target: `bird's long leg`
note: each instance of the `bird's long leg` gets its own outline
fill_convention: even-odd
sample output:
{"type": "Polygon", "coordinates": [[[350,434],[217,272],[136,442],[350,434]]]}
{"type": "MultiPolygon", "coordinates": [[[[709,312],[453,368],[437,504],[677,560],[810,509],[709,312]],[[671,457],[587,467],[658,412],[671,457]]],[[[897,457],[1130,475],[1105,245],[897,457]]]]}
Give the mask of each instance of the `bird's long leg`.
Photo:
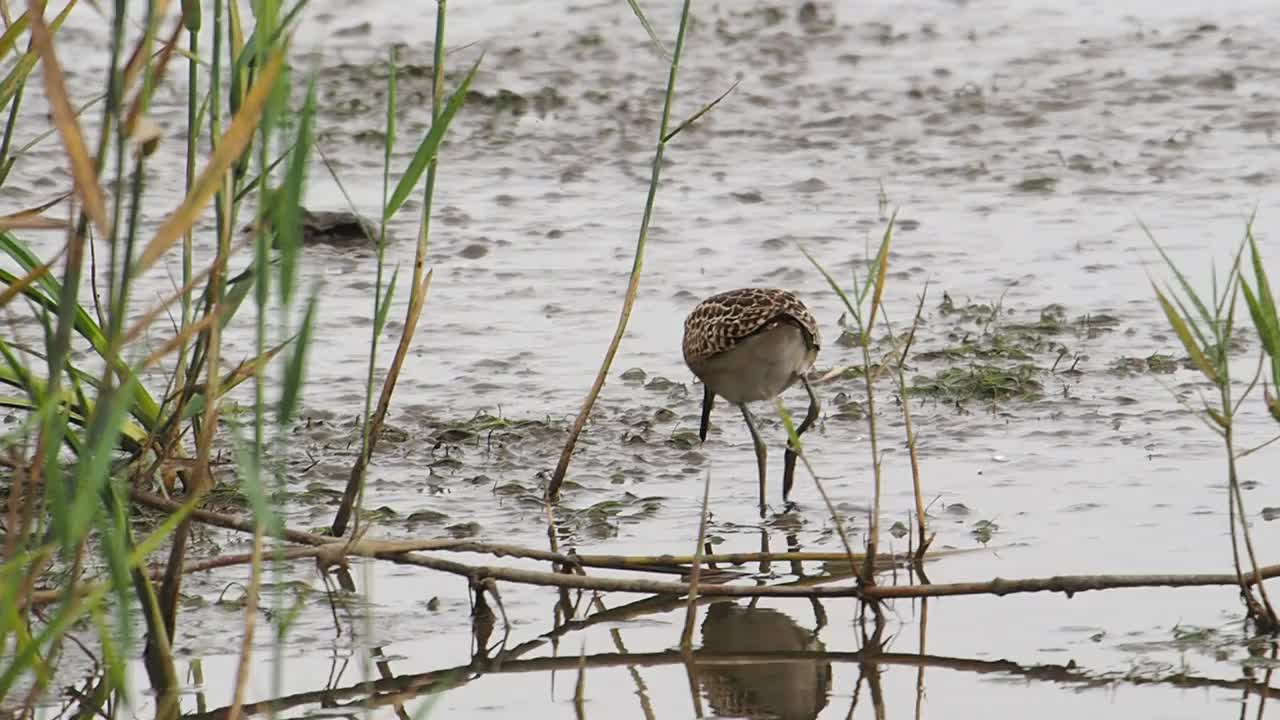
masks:
{"type": "Polygon", "coordinates": [[[757,430],[753,417],[745,403],[739,405],[752,437],[754,443],[757,460],[759,479],[759,499],[760,517],[764,517],[766,513],[767,461],[767,448],[757,430]]]}
{"type": "MultiPolygon", "coordinates": [[[[819,413],[820,403],[814,391],[806,378],[802,376],[801,381],[810,399],[809,407],[805,417],[797,429],[795,434],[798,439],[816,420],[819,413]]],[[[785,504],[789,504],[789,495],[793,485],[797,454],[789,440],[784,459],[783,499],[785,504]]]]}
{"type": "Polygon", "coordinates": [[[708,385],[704,384],[704,391],[701,416],[699,435],[701,442],[705,442],[709,427],[709,420],[715,397],[713,392],[708,385]]]}

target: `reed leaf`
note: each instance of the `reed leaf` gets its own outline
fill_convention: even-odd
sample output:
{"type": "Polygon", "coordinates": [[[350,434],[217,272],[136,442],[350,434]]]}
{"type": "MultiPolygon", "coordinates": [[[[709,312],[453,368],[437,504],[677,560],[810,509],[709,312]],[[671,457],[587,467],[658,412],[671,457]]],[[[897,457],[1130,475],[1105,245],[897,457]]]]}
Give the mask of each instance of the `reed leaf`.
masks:
{"type": "Polygon", "coordinates": [[[863,342],[869,342],[870,332],[875,326],[875,319],[882,300],[885,284],[890,246],[896,220],[897,210],[895,209],[884,232],[875,262],[875,267],[876,274],[873,287],[874,287],[867,325],[867,331],[864,335],[863,342]]]}
{"type": "Polygon", "coordinates": [[[456,91],[449,97],[443,109],[418,147],[409,165],[401,177],[384,209],[383,219],[388,220],[393,217],[414,190],[419,179],[430,161],[436,154],[450,123],[465,101],[466,95],[483,59],[483,54],[471,68],[456,91]]]}
{"type": "Polygon", "coordinates": [[[283,302],[288,303],[292,297],[296,272],[297,257],[302,238],[302,201],[304,196],[308,162],[311,153],[313,124],[315,108],[315,80],[314,75],[309,82],[296,140],[292,147],[283,185],[275,195],[276,218],[274,228],[280,255],[280,297],[283,302]]]}
{"type": "Polygon", "coordinates": [[[40,55],[46,95],[54,125],[58,129],[70,166],[76,194],[86,215],[90,218],[101,237],[111,238],[111,223],[108,215],[104,193],[98,180],[96,163],[85,144],[75,112],[71,106],[59,60],[53,45],[51,29],[39,15],[34,14],[31,23],[31,45],[40,55]]]}
{"type": "MultiPolygon", "coordinates": [[[[31,48],[16,62],[5,77],[0,83],[0,110],[7,109],[20,88],[24,87],[29,76],[39,60],[39,53],[35,48],[31,48]]],[[[77,4],[77,0],[70,0],[64,8],[53,20],[48,23],[47,30],[50,35],[55,34],[59,29],[73,8],[77,4]]],[[[29,16],[25,13],[10,29],[21,23],[30,24],[29,16]]]]}
{"type": "Polygon", "coordinates": [[[666,62],[670,63],[673,56],[663,43],[636,0],[627,0],[633,12],[636,16],[649,38],[651,44],[657,52],[666,62]]]}
{"type": "Polygon", "coordinates": [[[375,318],[373,336],[379,336],[385,327],[389,315],[389,311],[393,301],[398,278],[399,267],[397,264],[389,281],[387,289],[383,297],[379,300],[377,312],[375,318]]]}
{"type": "Polygon", "coordinates": [[[297,408],[304,383],[306,355],[310,344],[318,300],[318,293],[313,293],[309,299],[301,327],[286,362],[283,387],[278,409],[278,423],[285,427],[293,418],[297,408]]]}
{"type": "Polygon", "coordinates": [[[1215,368],[1204,354],[1184,319],[1161,291],[1153,283],[1153,289],[1169,324],[1184,347],[1194,365],[1212,382],[1218,384],[1219,376],[1215,368]]]}

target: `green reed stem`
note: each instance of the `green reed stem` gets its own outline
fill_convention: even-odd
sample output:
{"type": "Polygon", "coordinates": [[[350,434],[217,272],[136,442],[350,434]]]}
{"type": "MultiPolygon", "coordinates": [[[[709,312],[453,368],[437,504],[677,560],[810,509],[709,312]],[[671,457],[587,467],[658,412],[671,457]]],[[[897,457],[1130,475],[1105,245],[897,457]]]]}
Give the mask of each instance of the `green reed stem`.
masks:
{"type": "MultiPolygon", "coordinates": [[[[384,299],[383,292],[385,261],[385,251],[388,219],[384,213],[380,213],[379,234],[377,245],[377,259],[373,308],[375,321],[371,324],[371,338],[369,352],[364,409],[362,416],[362,458],[369,454],[371,425],[378,343],[382,329],[379,319],[385,316],[384,307],[389,305],[393,298],[390,291],[384,299]]],[[[384,135],[384,162],[382,184],[381,206],[386,208],[391,188],[391,164],[394,151],[396,132],[398,53],[394,47],[389,50],[388,61],[388,91],[384,135]]],[[[357,527],[359,522],[359,508],[362,502],[365,469],[361,468],[360,491],[357,495],[357,527]]]]}
{"type": "MultiPolygon", "coordinates": [[[[445,103],[443,94],[444,74],[444,23],[447,3],[441,0],[437,4],[437,16],[433,96],[431,129],[419,145],[410,164],[382,209],[383,221],[388,220],[400,207],[416,185],[423,172],[427,173],[409,300],[401,337],[381,391],[377,407],[371,418],[367,418],[366,441],[362,441],[362,451],[352,468],[344,494],[331,526],[331,535],[342,536],[354,511],[356,522],[352,537],[359,536],[359,509],[362,505],[367,464],[377,443],[389,404],[425,301],[432,274],[424,271],[429,244],[430,220],[434,195],[438,151],[448,126],[460,108],[483,57],[473,66],[458,88],[445,103]]],[[[375,317],[375,325],[381,325],[393,290],[395,274],[380,315],[375,317]]]]}
{"type": "Polygon", "coordinates": [[[886,282],[889,251],[896,219],[896,211],[890,218],[879,246],[872,270],[874,274],[866,284],[861,284],[854,272],[853,300],[842,288],[836,280],[815,258],[802,248],[802,252],[823,276],[844,305],[849,316],[854,319],[859,336],[867,401],[867,418],[873,466],[874,497],[868,532],[867,549],[867,560],[860,575],[860,583],[874,584],[874,560],[878,547],[882,489],[882,470],[875,407],[874,383],[876,373],[870,351],[870,337],[886,282]],[[863,305],[871,295],[870,307],[864,312],[863,305]]]}
{"type": "Polygon", "coordinates": [[[19,111],[24,94],[25,83],[17,88],[12,98],[9,110],[9,116],[6,122],[3,137],[0,141],[0,186],[2,188],[15,159],[10,157],[10,150],[14,131],[17,126],[19,111]]]}
{"type": "MultiPolygon", "coordinates": [[[[189,193],[195,180],[199,134],[199,53],[200,9],[197,1],[191,9],[184,4],[184,18],[188,26],[188,48],[187,105],[186,162],[184,192],[189,193]]],[[[192,292],[182,293],[180,327],[183,338],[176,357],[175,387],[185,387],[187,360],[190,348],[185,331],[192,321],[192,292]]],[[[194,262],[194,231],[190,228],[184,233],[182,248],[182,282],[184,287],[189,286],[192,278],[194,262]]]]}
{"type": "MultiPolygon", "coordinates": [[[[913,554],[916,570],[923,574],[922,564],[932,540],[927,531],[927,522],[921,477],[917,439],[911,412],[911,399],[906,377],[906,367],[910,351],[923,318],[923,309],[929,287],[927,281],[920,294],[907,337],[900,348],[895,347],[894,376],[901,404],[906,446],[908,450],[912,481],[918,542],[913,554]]],[[[896,343],[897,336],[887,310],[882,309],[881,318],[887,334],[896,343]]]]}
{"type": "Polygon", "coordinates": [[[644,260],[648,232],[656,200],[665,149],[669,139],[668,132],[680,60],[683,52],[692,0],[684,0],[674,49],[671,57],[649,186],[633,258],[633,263],[616,328],[594,381],[573,424],[546,492],[548,499],[558,501],[559,493],[579,437],[607,378],[608,372],[625,333],[638,291],[644,260]]]}

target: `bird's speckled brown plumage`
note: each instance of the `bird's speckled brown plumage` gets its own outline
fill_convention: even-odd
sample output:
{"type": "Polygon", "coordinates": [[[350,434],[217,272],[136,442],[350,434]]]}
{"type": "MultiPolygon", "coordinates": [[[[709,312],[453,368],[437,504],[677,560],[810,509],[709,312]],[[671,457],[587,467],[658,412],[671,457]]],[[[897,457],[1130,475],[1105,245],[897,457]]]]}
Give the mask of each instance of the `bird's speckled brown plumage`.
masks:
{"type": "MultiPolygon", "coordinates": [[[[801,301],[789,291],[770,288],[742,288],[711,296],[697,305],[686,319],[682,347],[684,358],[689,368],[703,383],[703,399],[698,438],[706,440],[715,397],[721,397],[739,408],[751,434],[756,456],[761,518],[766,515],[767,449],[748,407],[748,403],[775,399],[798,381],[803,385],[810,399],[809,409],[795,433],[798,438],[817,418],[820,408],[818,399],[806,377],[815,362],[821,341],[816,321],[801,301]]],[[[783,501],[788,504],[797,455],[789,443],[784,462],[783,501]]]]}
{"type": "Polygon", "coordinates": [[[772,328],[781,323],[793,323],[801,329],[810,348],[816,352],[822,343],[816,321],[802,302],[792,293],[786,290],[771,288],[741,288],[720,293],[707,298],[696,306],[686,319],[682,348],[685,361],[691,366],[731,349],[743,339],[772,328]]]}

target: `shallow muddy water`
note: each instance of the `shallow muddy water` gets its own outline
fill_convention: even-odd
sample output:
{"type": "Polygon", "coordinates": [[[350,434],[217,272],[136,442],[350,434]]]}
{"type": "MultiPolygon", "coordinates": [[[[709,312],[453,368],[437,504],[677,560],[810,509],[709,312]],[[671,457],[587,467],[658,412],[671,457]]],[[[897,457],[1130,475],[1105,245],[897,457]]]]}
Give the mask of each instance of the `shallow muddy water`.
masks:
{"type": "MultiPolygon", "coordinates": [[[[818,368],[862,364],[840,341],[841,303],[796,247],[802,244],[847,284],[877,243],[892,208],[899,209],[886,309],[903,329],[928,282],[919,352],[944,351],[983,322],[940,306],[1001,305],[996,327],[1038,322],[1047,306],[1061,305],[1062,326],[1038,334],[1031,362],[1058,372],[1037,372],[1040,397],[964,402],[920,398],[912,404],[936,547],[967,550],[929,565],[935,583],[1077,573],[1222,572],[1230,568],[1223,453],[1214,436],[1182,406],[1203,391],[1193,370],[1118,372],[1121,359],[1183,354],[1155,305],[1148,277],[1166,278],[1140,220],[1203,285],[1235,248],[1251,210],[1266,249],[1280,171],[1280,5],[1230,1],[1190,11],[1148,0],[1074,3],[1002,2],[695,3],[675,114],[687,116],[740,80],[737,90],[669,148],[636,312],[574,463],[559,516],[563,544],[582,553],[687,554],[694,547],[703,480],[709,473],[717,552],[761,549],[751,442],[737,414],[720,404],[707,445],[689,446],[701,396],[679,354],[681,319],[703,295],[753,283],[795,289],[813,309],[826,339],[818,368]]],[[[570,715],[583,654],[585,717],[877,717],[985,717],[1213,717],[1240,716],[1246,675],[1264,683],[1265,662],[1249,667],[1236,592],[1219,588],[957,598],[889,605],[884,664],[863,664],[853,602],[824,600],[822,623],[806,600],[702,605],[692,673],[677,652],[683,605],[554,632],[554,590],[502,585],[511,631],[497,662],[474,662],[465,582],[415,568],[363,561],[352,566],[358,590],[338,636],[320,579],[308,563],[287,570],[272,597],[305,599],[275,679],[272,643],[262,631],[248,702],[281,697],[288,716],[359,713],[373,678],[378,717],[434,702],[428,717],[517,717],[570,715]],[[429,701],[421,688],[448,687],[429,701]]],[[[616,322],[644,199],[666,67],[625,3],[466,2],[449,5],[450,74],[486,56],[442,157],[430,255],[435,281],[364,498],[378,537],[462,536],[545,548],[545,518],[535,502],[616,322]],[[495,431],[442,432],[482,411],[517,423],[495,431]]],[[[314,1],[298,34],[295,65],[318,75],[321,143],[361,212],[374,216],[380,195],[380,130],[385,47],[402,42],[402,138],[426,131],[434,6],[405,15],[403,3],[314,1]]],[[[373,283],[372,256],[317,248],[304,258],[306,277],[324,287],[303,423],[275,452],[291,478],[290,527],[326,526],[355,454],[373,283]]],[[[823,383],[824,418],[804,439],[815,469],[860,545],[871,500],[870,454],[861,379],[823,383]]],[[[231,701],[242,613],[216,603],[243,568],[191,576],[177,644],[183,663],[201,667],[182,708],[203,717],[231,701]]],[[[913,495],[896,396],[887,380],[878,387],[885,470],[884,527],[909,517],[913,495]]],[[[771,547],[835,551],[840,545],[812,482],[801,474],[796,515],[762,526],[771,547]]],[[[1255,541],[1268,563],[1280,532],[1260,511],[1280,504],[1267,449],[1242,462],[1255,541]]],[[[47,141],[15,168],[16,204],[32,205],[67,182],[56,145],[47,141]]],[[[396,219],[393,262],[412,262],[417,201],[396,219]]],[[[341,209],[343,196],[316,164],[307,200],[312,209],[341,209]]],[[[181,167],[156,178],[151,223],[178,201],[181,167]]],[[[201,529],[198,553],[246,553],[247,538],[201,529]]],[[[780,491],[782,424],[760,409],[772,447],[771,503],[780,491]]],[[[1275,428],[1255,400],[1241,431],[1246,446],[1268,439],[1275,428]]],[[[159,98],[156,118],[181,134],[184,88],[159,98]]],[[[678,3],[643,2],[662,38],[673,36],[678,3]]],[[[101,66],[90,51],[71,77],[73,92],[99,87],[101,66]]],[[[908,376],[927,378],[971,360],[913,359],[908,376]]],[[[65,41],[98,48],[99,31],[85,12],[65,41]]],[[[581,605],[578,619],[639,599],[615,593],[581,605]]],[[[252,348],[251,324],[239,324],[227,344],[233,357],[252,348]]],[[[158,270],[138,296],[166,293],[172,281],[158,270]]],[[[382,348],[385,368],[400,327],[393,321],[382,348]]],[[[1251,339],[1239,367],[1251,373],[1257,343],[1251,339]]],[[[908,540],[885,537],[886,550],[904,551],[908,540]]],[[[790,391],[787,405],[800,412],[803,392],[790,391]]],[[[777,564],[762,578],[794,579],[777,564]]]]}

